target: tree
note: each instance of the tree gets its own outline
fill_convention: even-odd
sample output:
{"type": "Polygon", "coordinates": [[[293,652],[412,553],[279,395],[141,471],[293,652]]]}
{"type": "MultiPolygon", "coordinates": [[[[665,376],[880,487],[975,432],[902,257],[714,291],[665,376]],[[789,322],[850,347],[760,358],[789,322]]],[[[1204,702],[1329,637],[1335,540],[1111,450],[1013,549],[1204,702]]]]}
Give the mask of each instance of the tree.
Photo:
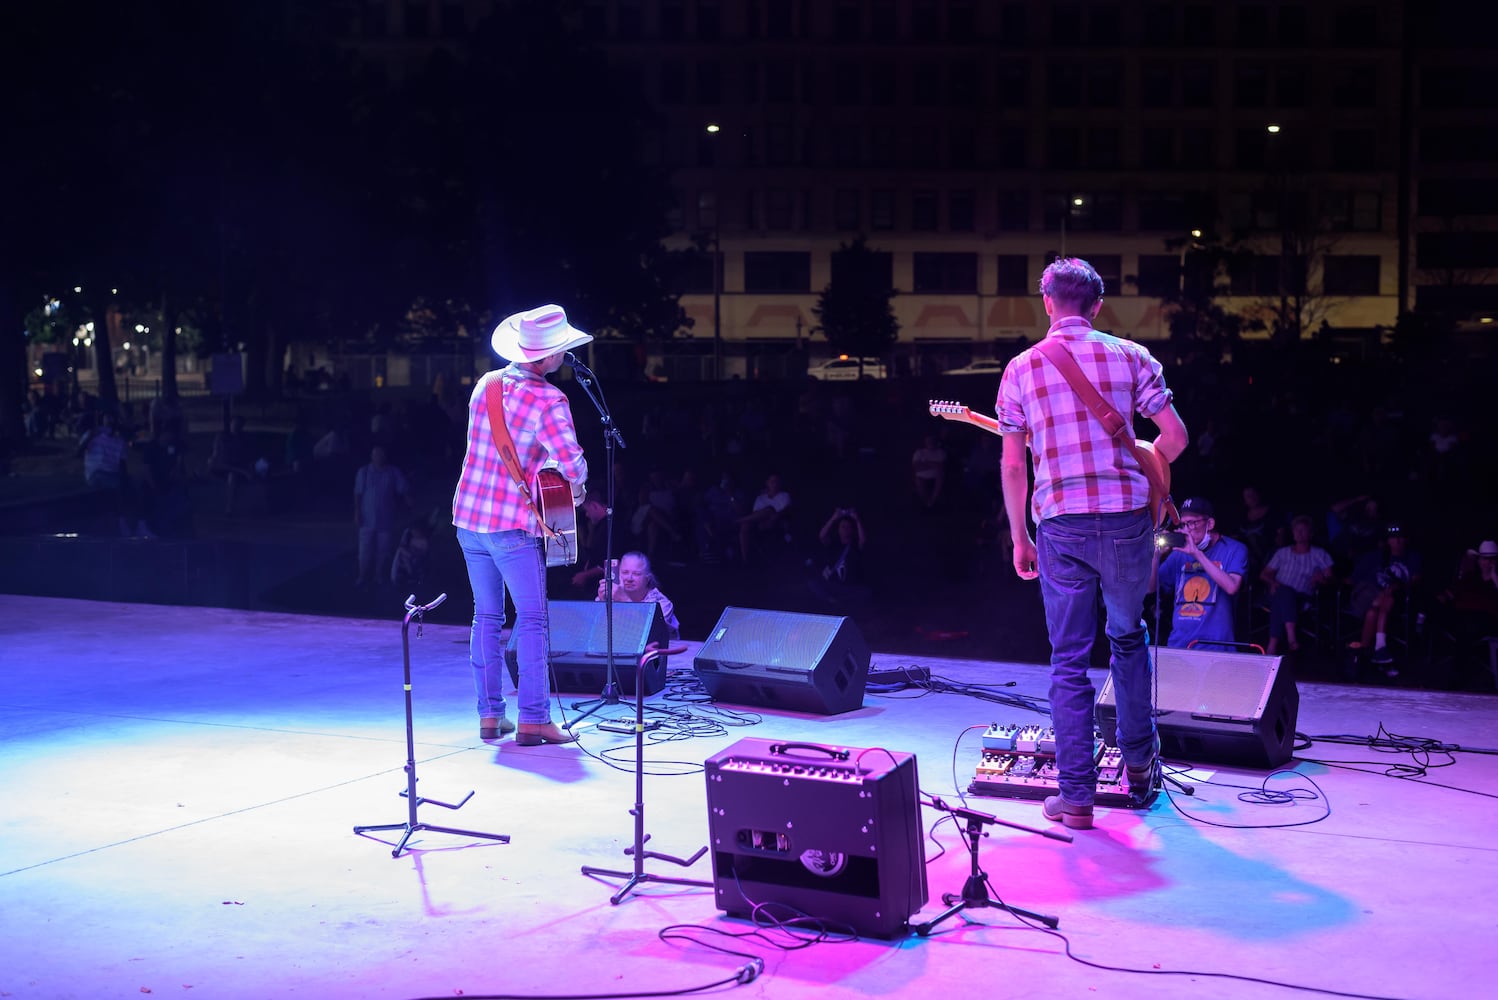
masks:
{"type": "Polygon", "coordinates": [[[823,290],[813,311],[819,322],[819,328],[834,352],[860,358],[883,356],[896,341],[900,329],[893,311],[892,300],[896,293],[892,285],[888,255],[869,249],[864,237],[860,236],[851,243],[841,244],[832,257],[832,279],[823,290]]]}

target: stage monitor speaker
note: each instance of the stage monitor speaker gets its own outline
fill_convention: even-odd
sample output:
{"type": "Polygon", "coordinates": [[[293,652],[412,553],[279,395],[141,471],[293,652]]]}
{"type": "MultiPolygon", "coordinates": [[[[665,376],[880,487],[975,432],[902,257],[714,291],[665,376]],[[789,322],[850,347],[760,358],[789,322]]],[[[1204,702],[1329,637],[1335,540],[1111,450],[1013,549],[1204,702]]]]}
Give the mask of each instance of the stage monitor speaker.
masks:
{"type": "MultiPolygon", "coordinates": [[[[592,601],[548,601],[550,633],[549,661],[553,692],[599,694],[607,684],[608,646],[606,604],[592,601]]],[[[650,642],[664,648],[669,642],[669,630],[657,602],[613,602],[613,637],[614,663],[620,694],[634,696],[638,663],[650,642]]],[[[664,688],[668,657],[659,655],[645,668],[644,691],[649,696],[664,688]]],[[[512,681],[518,684],[517,640],[512,632],[504,655],[512,681]]]]}
{"type": "Polygon", "coordinates": [[[709,695],[716,701],[820,714],[837,714],[861,708],[871,655],[856,625],[846,617],[727,607],[695,658],[695,672],[709,695]]]}
{"type": "MultiPolygon", "coordinates": [[[[1157,724],[1164,757],[1267,769],[1280,767],[1292,757],[1299,701],[1298,690],[1281,657],[1232,652],[1216,652],[1154,647],[1158,685],[1157,724]]],[[[1111,673],[1098,693],[1097,718],[1105,742],[1116,740],[1116,699],[1111,673]]]]}
{"type": "Polygon", "coordinates": [[[731,916],[751,918],[755,904],[773,904],[764,915],[784,919],[786,905],[835,926],[850,925],[858,934],[890,938],[905,931],[908,919],[928,902],[916,756],[903,752],[744,738],[705,761],[709,831],[716,905],[731,916]]]}

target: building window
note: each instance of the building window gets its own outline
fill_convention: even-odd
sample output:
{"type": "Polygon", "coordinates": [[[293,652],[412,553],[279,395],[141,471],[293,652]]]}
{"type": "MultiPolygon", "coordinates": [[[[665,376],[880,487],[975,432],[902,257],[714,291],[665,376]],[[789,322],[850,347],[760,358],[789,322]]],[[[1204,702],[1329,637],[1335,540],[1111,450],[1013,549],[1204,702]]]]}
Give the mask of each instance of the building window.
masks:
{"type": "Polygon", "coordinates": [[[916,252],[913,256],[913,291],[917,293],[974,293],[978,292],[977,273],[977,255],[970,253],[946,252],[916,252]]]}
{"type": "Polygon", "coordinates": [[[643,36],[643,18],[640,0],[618,0],[617,9],[617,34],[620,39],[627,40],[640,40],[643,36]]]}
{"type": "Polygon", "coordinates": [[[1140,137],[1140,166],[1147,169],[1169,169],[1176,166],[1176,156],[1173,148],[1175,133],[1172,128],[1154,126],[1143,128],[1140,137]]]}
{"type": "Polygon", "coordinates": [[[914,0],[911,7],[911,20],[912,34],[916,40],[924,42],[934,42],[940,38],[940,22],[938,6],[935,0],[914,0]]]}
{"type": "Polygon", "coordinates": [[[770,189],[766,194],[766,228],[772,230],[792,230],[798,228],[795,209],[796,205],[795,193],[785,189],[770,189]]]}
{"type": "Polygon", "coordinates": [[[929,119],[914,126],[911,132],[911,144],[908,161],[914,167],[925,169],[933,169],[940,166],[941,148],[941,130],[935,123],[929,123],[929,119]]]}
{"type": "Polygon", "coordinates": [[[948,28],[947,37],[954,41],[970,42],[977,37],[978,27],[976,13],[975,0],[949,0],[948,13],[948,28]]]}
{"type": "Polygon", "coordinates": [[[1176,12],[1173,3],[1149,3],[1145,8],[1142,19],[1142,38],[1146,44],[1156,46],[1168,46],[1173,44],[1177,36],[1176,12]]]}
{"type": "Polygon", "coordinates": [[[1084,78],[1081,65],[1067,62],[1056,62],[1049,65],[1047,71],[1047,104],[1054,108],[1072,108],[1081,107],[1083,100],[1083,82],[1084,78]]]}
{"type": "Polygon", "coordinates": [[[444,38],[461,38],[466,30],[465,12],[462,3],[451,0],[444,0],[439,11],[440,32],[444,38]]]}
{"type": "Polygon", "coordinates": [[[1163,108],[1171,106],[1173,99],[1173,89],[1174,73],[1172,67],[1167,63],[1147,62],[1140,67],[1140,105],[1146,108],[1163,108]]]}
{"type": "Polygon", "coordinates": [[[1305,294],[1305,270],[1303,258],[1293,255],[1287,258],[1276,255],[1247,254],[1232,259],[1229,263],[1229,281],[1231,294],[1237,296],[1270,296],[1282,293],[1288,295],[1305,294]]]}
{"type": "Polygon", "coordinates": [[[1278,39],[1281,44],[1287,46],[1298,46],[1304,44],[1308,36],[1307,31],[1306,8],[1303,3],[1281,4],[1276,11],[1276,23],[1278,39]]]}
{"type": "Polygon", "coordinates": [[[1343,4],[1334,14],[1332,37],[1342,44],[1350,46],[1376,45],[1379,37],[1377,5],[1369,3],[1343,4]]]}
{"type": "Polygon", "coordinates": [[[895,195],[892,190],[884,189],[872,191],[870,202],[870,226],[873,231],[889,231],[894,229],[896,224],[895,211],[895,195]]]}
{"type": "Polygon", "coordinates": [[[1141,254],[1138,259],[1138,272],[1136,284],[1139,295],[1147,297],[1168,297],[1178,293],[1180,286],[1180,260],[1177,255],[1141,254]]]}
{"type": "Polygon", "coordinates": [[[877,41],[893,41],[897,39],[898,30],[896,4],[894,0],[871,0],[870,7],[870,18],[871,36],[877,41]]]}
{"type": "Polygon", "coordinates": [[[861,197],[859,191],[854,189],[838,189],[834,197],[834,227],[846,231],[859,231],[862,227],[861,197]]]}
{"type": "Polygon", "coordinates": [[[887,251],[867,251],[867,261],[859,261],[860,265],[856,270],[852,266],[852,261],[842,253],[832,252],[830,259],[830,279],[833,284],[857,283],[861,286],[865,278],[871,281],[875,287],[893,289],[893,255],[887,251]],[[867,263],[867,272],[861,265],[867,263]]]}
{"type": "Polygon", "coordinates": [[[1280,108],[1295,109],[1307,107],[1309,100],[1309,73],[1307,67],[1297,63],[1277,66],[1275,70],[1275,90],[1274,101],[1276,106],[1280,108]]]}
{"type": "Polygon", "coordinates": [[[1071,126],[1053,126],[1048,131],[1047,158],[1048,166],[1052,168],[1076,168],[1081,166],[1081,130],[1071,126]]]}
{"type": "Polygon", "coordinates": [[[873,63],[871,67],[871,103],[877,107],[892,107],[898,102],[898,72],[895,64],[888,60],[881,60],[873,63]]]}
{"type": "Polygon", "coordinates": [[[721,35],[721,0],[697,0],[696,9],[696,35],[698,39],[706,41],[717,40],[721,35]]]}
{"type": "Polygon", "coordinates": [[[970,190],[957,190],[948,193],[948,229],[953,232],[971,232],[975,230],[975,194],[970,190]]]}
{"type": "Polygon", "coordinates": [[[1188,127],[1181,130],[1180,165],[1188,169],[1215,169],[1217,165],[1216,138],[1213,129],[1209,127],[1188,127]]]}
{"type": "Polygon", "coordinates": [[[670,59],[661,61],[659,98],[662,105],[679,105],[686,101],[686,66],[681,60],[670,59]]]}
{"type": "Polygon", "coordinates": [[[1092,169],[1114,169],[1119,166],[1121,155],[1120,149],[1121,143],[1119,130],[1115,128],[1099,127],[1089,130],[1087,137],[1087,166],[1092,169]]]}
{"type": "Polygon", "coordinates": [[[999,11],[999,39],[1002,44],[1010,46],[1024,45],[1028,40],[1029,33],[1028,16],[1028,4],[1022,0],[1010,0],[1001,5],[999,11]]]}
{"type": "Polygon", "coordinates": [[[1199,191],[1165,191],[1144,193],[1139,196],[1138,206],[1139,226],[1140,231],[1159,232],[1184,235],[1192,229],[1210,229],[1216,216],[1212,194],[1199,191]]]}
{"type": "Polygon", "coordinates": [[[976,61],[963,59],[948,64],[948,89],[947,102],[949,106],[956,108],[976,108],[980,103],[981,96],[980,71],[976,61]]]}
{"type": "Polygon", "coordinates": [[[919,107],[937,107],[942,101],[941,87],[941,65],[933,61],[924,61],[917,64],[914,71],[914,102],[919,107]]]}
{"type": "Polygon", "coordinates": [[[1098,108],[1111,108],[1119,106],[1123,90],[1123,67],[1119,62],[1099,60],[1088,64],[1086,71],[1086,102],[1089,107],[1098,108]]]}
{"type": "Polygon", "coordinates": [[[1332,79],[1331,94],[1332,105],[1337,108],[1371,108],[1375,106],[1377,98],[1377,74],[1375,66],[1364,64],[1341,67],[1335,71],[1332,79]]]}
{"type": "Polygon", "coordinates": [[[790,166],[794,161],[794,139],[791,127],[784,123],[776,123],[768,126],[765,132],[766,145],[765,152],[765,163],[769,166],[790,166]]]}
{"type": "Polygon", "coordinates": [[[1182,88],[1182,106],[1189,108],[1211,108],[1216,106],[1215,84],[1216,80],[1216,66],[1210,62],[1190,61],[1182,64],[1181,68],[1182,88]]]}
{"type": "Polygon", "coordinates": [[[1261,62],[1240,62],[1234,68],[1234,91],[1233,98],[1234,106],[1240,108],[1265,108],[1269,102],[1269,81],[1268,68],[1261,62]]]}
{"type": "Polygon", "coordinates": [[[996,223],[998,231],[1011,232],[1023,232],[1029,230],[1029,192],[1022,190],[1004,190],[997,193],[996,208],[996,223]]]}
{"type": "Polygon", "coordinates": [[[977,164],[977,139],[975,131],[969,126],[955,125],[950,128],[948,135],[948,166],[954,169],[963,170],[974,169],[977,164]]]}
{"type": "Polygon", "coordinates": [[[431,33],[431,25],[426,0],[408,0],[404,6],[404,35],[408,38],[427,38],[431,33]]]}
{"type": "Polygon", "coordinates": [[[1325,295],[1356,296],[1370,296],[1379,294],[1380,274],[1380,257],[1376,255],[1329,255],[1323,259],[1323,290],[1325,295]]]}
{"type": "Polygon", "coordinates": [[[888,125],[875,125],[869,131],[869,162],[872,167],[890,168],[898,165],[896,136],[894,128],[888,125]]]}
{"type": "Polygon", "coordinates": [[[1027,135],[1024,127],[1014,126],[1001,126],[996,130],[997,154],[996,159],[999,167],[1007,169],[1022,169],[1027,166],[1028,160],[1026,143],[1027,135]]]}
{"type": "Polygon", "coordinates": [[[697,63],[696,70],[696,101],[702,105],[715,106],[721,104],[722,94],[721,67],[717,61],[704,60],[697,63]]]}
{"type": "Polygon", "coordinates": [[[835,125],[832,131],[832,164],[838,167],[859,167],[863,165],[862,144],[863,129],[855,125],[835,125]]]}
{"type": "Polygon", "coordinates": [[[1122,256],[1117,254],[1089,254],[1086,258],[1103,281],[1106,295],[1121,295],[1123,290],[1122,273],[1122,256]]]}
{"type": "Polygon", "coordinates": [[[1266,5],[1256,3],[1240,6],[1237,12],[1237,21],[1235,42],[1242,46],[1266,47],[1270,40],[1270,11],[1266,5]]]}
{"type": "Polygon", "coordinates": [[[910,227],[912,231],[929,232],[938,229],[937,193],[929,190],[918,190],[911,193],[911,220],[910,227]]]}
{"type": "Polygon", "coordinates": [[[858,0],[838,0],[834,14],[834,35],[840,41],[855,41],[860,38],[862,28],[861,17],[862,3],[858,0]]]}
{"type": "Polygon", "coordinates": [[[703,190],[698,192],[697,199],[697,221],[700,232],[716,232],[718,225],[718,211],[717,194],[715,190],[703,190]]]}
{"type": "Polygon", "coordinates": [[[777,104],[789,104],[794,102],[796,97],[794,64],[787,60],[773,60],[765,65],[765,98],[768,103],[777,104]]]}
{"type": "Polygon", "coordinates": [[[1368,171],[1377,169],[1376,134],[1373,129],[1334,129],[1332,133],[1331,156],[1333,170],[1368,171]]]}
{"type": "Polygon", "coordinates": [[[809,252],[799,251],[746,251],[744,255],[744,279],[745,291],[749,293],[802,293],[811,291],[811,256],[809,252]]]}
{"type": "Polygon", "coordinates": [[[844,107],[857,106],[863,104],[863,68],[861,63],[855,60],[841,60],[834,65],[833,98],[837,106],[844,107]]]}
{"type": "Polygon", "coordinates": [[[1032,293],[1033,289],[1030,284],[1028,269],[1029,262],[1027,255],[998,255],[996,259],[997,267],[997,275],[996,294],[1010,296],[1024,296],[1032,293]]]}
{"type": "Polygon", "coordinates": [[[766,16],[766,33],[769,38],[776,39],[788,39],[793,37],[793,23],[792,4],[791,0],[766,0],[767,7],[766,16]]]}
{"type": "Polygon", "coordinates": [[[1006,59],[999,62],[995,68],[996,100],[998,106],[1006,108],[1023,108],[1027,101],[1027,86],[1029,70],[1028,62],[1022,59],[1006,59]]]}
{"type": "Polygon", "coordinates": [[[659,32],[662,39],[673,41],[679,41],[685,38],[686,30],[685,0],[660,0],[659,19],[659,32]]]}
{"type": "Polygon", "coordinates": [[[1236,129],[1233,168],[1241,170],[1258,170],[1268,167],[1268,154],[1270,134],[1262,125],[1236,129]]]}
{"type": "Polygon", "coordinates": [[[1211,45],[1215,43],[1216,19],[1216,8],[1214,4],[1198,3],[1186,4],[1183,12],[1182,33],[1183,41],[1188,45],[1211,45]]]}

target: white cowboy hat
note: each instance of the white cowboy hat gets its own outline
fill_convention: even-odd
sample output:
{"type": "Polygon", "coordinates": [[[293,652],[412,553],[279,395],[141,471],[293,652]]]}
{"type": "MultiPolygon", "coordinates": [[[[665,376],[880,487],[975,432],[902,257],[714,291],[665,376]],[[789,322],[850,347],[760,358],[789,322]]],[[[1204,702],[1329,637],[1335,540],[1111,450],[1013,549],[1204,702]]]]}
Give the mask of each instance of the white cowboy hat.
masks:
{"type": "Polygon", "coordinates": [[[495,353],[506,360],[528,362],[538,361],[558,352],[570,350],[594,340],[592,336],[571,326],[563,309],[556,305],[545,305],[509,316],[496,327],[492,336],[491,345],[495,353]]]}

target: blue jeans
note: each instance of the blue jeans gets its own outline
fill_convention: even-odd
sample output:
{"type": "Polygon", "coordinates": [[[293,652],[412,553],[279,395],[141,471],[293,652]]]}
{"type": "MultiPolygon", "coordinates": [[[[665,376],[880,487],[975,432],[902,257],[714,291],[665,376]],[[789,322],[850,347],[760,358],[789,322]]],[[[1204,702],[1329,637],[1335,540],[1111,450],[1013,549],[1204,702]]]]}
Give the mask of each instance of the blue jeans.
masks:
{"type": "Polygon", "coordinates": [[[1096,630],[1099,593],[1106,613],[1106,630],[1111,652],[1110,662],[1117,709],[1117,743],[1126,764],[1143,767],[1156,751],[1148,636],[1142,616],[1152,557],[1153,533],[1147,512],[1135,512],[1063,515],[1041,521],[1037,527],[1038,570],[1049,635],[1052,646],[1050,698],[1057,751],[1058,788],[1065,802],[1087,806],[1094,800],[1097,775],[1094,756],[1094,686],[1087,673],[1096,630]]]}
{"type": "Polygon", "coordinates": [[[549,632],[544,556],[540,538],[518,529],[492,533],[478,533],[459,527],[455,531],[464,556],[474,600],[474,613],[469,646],[480,717],[500,717],[506,714],[502,688],[505,649],[501,634],[505,621],[505,593],[507,588],[516,610],[514,633],[517,648],[519,723],[544,724],[550,721],[547,680],[549,632]]]}

